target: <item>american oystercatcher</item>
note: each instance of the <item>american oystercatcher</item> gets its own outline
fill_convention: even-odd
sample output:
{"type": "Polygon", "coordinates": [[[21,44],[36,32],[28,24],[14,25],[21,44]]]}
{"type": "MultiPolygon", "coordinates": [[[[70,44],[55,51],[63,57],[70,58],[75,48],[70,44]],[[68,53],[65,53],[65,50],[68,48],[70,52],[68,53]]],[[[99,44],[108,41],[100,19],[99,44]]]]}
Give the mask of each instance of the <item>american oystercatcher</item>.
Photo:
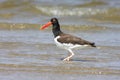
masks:
{"type": "Polygon", "coordinates": [[[69,61],[70,59],[74,54],[72,50],[73,48],[77,48],[78,47],[82,48],[87,46],[96,47],[95,44],[95,43],[87,41],[75,36],[69,35],[71,34],[66,34],[61,31],[59,23],[57,18],[52,18],[51,20],[40,28],[40,30],[42,30],[46,28],[51,25],[52,25],[52,31],[54,35],[54,40],[57,46],[64,49],[69,51],[70,54],[71,55],[62,60],[65,61],[69,61]]]}

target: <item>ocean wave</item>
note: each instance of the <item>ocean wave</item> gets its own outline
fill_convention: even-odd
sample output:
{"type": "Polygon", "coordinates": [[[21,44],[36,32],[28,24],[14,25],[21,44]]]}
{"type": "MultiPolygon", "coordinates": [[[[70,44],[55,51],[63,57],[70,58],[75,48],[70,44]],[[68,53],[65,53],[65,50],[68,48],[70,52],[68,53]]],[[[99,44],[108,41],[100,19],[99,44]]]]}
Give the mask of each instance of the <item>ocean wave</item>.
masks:
{"type": "Polygon", "coordinates": [[[86,8],[70,8],[66,7],[68,8],[62,7],[46,7],[36,6],[37,10],[38,9],[43,13],[48,14],[46,15],[51,15],[64,16],[77,16],[90,15],[94,15],[98,13],[105,13],[106,11],[106,9],[100,9],[86,8]]]}

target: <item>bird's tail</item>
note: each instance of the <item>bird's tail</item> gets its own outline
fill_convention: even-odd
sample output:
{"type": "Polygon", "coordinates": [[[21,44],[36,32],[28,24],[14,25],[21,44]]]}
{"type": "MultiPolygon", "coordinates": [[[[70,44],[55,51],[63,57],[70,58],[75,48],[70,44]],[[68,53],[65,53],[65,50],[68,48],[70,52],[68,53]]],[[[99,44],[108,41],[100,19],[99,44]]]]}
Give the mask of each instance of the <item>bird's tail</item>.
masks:
{"type": "Polygon", "coordinates": [[[95,43],[93,43],[89,44],[93,47],[96,47],[95,43]]]}

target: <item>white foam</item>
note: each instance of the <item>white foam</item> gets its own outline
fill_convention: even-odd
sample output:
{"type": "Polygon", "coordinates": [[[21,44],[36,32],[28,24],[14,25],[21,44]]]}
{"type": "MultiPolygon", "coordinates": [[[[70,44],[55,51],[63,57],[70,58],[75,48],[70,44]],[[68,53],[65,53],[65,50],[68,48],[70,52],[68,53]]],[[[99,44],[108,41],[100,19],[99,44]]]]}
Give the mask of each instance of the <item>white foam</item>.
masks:
{"type": "Polygon", "coordinates": [[[52,7],[47,7],[43,6],[45,7],[37,6],[35,7],[44,13],[50,15],[64,16],[74,16],[78,15],[76,16],[89,15],[94,15],[98,13],[104,13],[105,11],[103,8],[102,10],[100,9],[85,8],[76,8],[78,7],[72,8],[68,8],[60,6],[52,7]]]}

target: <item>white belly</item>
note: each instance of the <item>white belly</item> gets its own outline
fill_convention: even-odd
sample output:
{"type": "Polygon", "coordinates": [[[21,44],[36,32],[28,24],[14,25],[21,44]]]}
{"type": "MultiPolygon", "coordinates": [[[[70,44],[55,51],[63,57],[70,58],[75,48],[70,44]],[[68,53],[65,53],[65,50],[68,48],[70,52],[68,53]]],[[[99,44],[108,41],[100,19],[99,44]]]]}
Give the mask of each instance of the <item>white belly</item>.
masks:
{"type": "Polygon", "coordinates": [[[79,48],[77,47],[82,48],[87,46],[89,45],[81,45],[68,43],[61,43],[56,40],[61,37],[59,36],[57,36],[54,40],[56,45],[61,48],[69,50],[67,49],[79,48]]]}

